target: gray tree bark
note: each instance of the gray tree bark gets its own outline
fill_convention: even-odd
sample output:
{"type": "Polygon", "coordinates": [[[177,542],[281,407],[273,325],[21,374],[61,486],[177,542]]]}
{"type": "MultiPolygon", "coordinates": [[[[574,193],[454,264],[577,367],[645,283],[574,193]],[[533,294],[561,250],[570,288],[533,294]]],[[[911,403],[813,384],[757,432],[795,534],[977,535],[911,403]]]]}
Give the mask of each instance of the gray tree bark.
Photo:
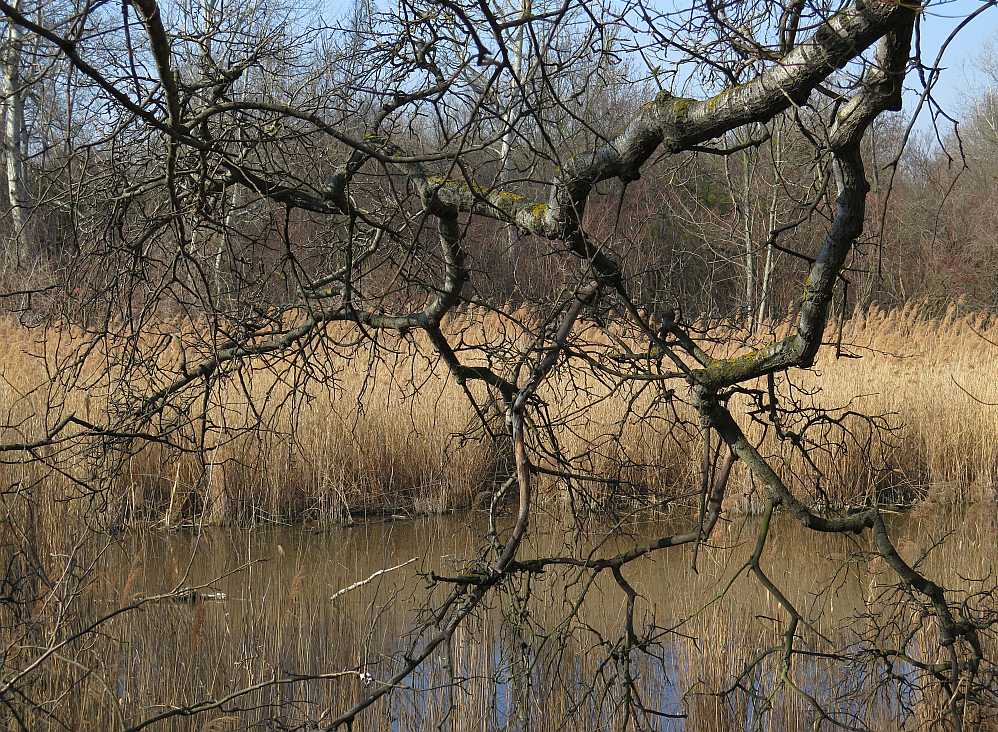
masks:
{"type": "MultiPolygon", "coordinates": [[[[30,239],[28,229],[28,208],[29,202],[25,163],[26,151],[26,134],[24,117],[25,97],[21,76],[21,66],[24,43],[22,28],[15,23],[8,23],[0,73],[3,94],[4,144],[5,167],[11,228],[7,254],[18,264],[26,262],[30,254],[30,239]]],[[[20,0],[16,0],[14,7],[20,9],[20,0]]]]}

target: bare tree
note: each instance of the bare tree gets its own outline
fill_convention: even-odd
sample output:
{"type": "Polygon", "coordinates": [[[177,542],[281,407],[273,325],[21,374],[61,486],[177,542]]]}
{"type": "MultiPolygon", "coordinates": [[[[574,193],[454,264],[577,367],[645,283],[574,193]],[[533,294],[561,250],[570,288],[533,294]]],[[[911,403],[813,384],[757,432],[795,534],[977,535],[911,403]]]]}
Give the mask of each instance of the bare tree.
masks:
{"type": "MultiPolygon", "coordinates": [[[[274,429],[277,414],[295,416],[312,389],[334,385],[340,369],[361,359],[402,369],[406,358],[435,360],[461,386],[478,419],[465,436],[491,440],[510,467],[498,484],[517,496],[513,523],[503,530],[495,514],[479,558],[458,575],[438,574],[415,643],[382,682],[320,722],[325,728],[348,728],[384,696],[399,688],[496,595],[516,594],[521,580],[560,570],[610,578],[629,603],[610,654],[625,725],[645,729],[662,712],[638,691],[632,659],[651,650],[663,629],[637,630],[628,566],[644,556],[708,543],[722,519],[730,475],[742,469],[759,488],[764,519],[747,569],[775,599],[785,618],[782,646],[759,649],[759,660],[778,657],[785,686],[804,695],[819,719],[849,727],[850,707],[830,709],[794,682],[794,660],[817,652],[845,662],[858,655],[843,647],[813,651],[822,634],[781,592],[761,563],[774,512],[780,511],[809,531],[838,535],[869,534],[906,608],[901,636],[933,623],[932,649],[907,658],[921,690],[938,689],[949,725],[967,729],[994,704],[994,606],[989,591],[969,598],[948,591],[898,554],[876,493],[858,509],[828,506],[814,453],[849,441],[851,421],[805,404],[792,385],[794,374],[813,365],[826,337],[832,304],[866,220],[865,134],[880,114],[900,109],[919,9],[901,2],[700,4],[669,11],[636,4],[578,2],[506,4],[452,0],[404,0],[391,10],[368,9],[369,27],[309,22],[305,11],[247,0],[227,5],[130,0],[119,8],[87,3],[58,26],[3,0],[0,7],[17,39],[27,36],[74,80],[78,117],[88,120],[71,153],[81,167],[72,183],[80,248],[56,287],[37,292],[24,316],[45,327],[51,383],[35,421],[8,420],[3,456],[65,475],[81,495],[108,507],[79,532],[85,541],[111,544],[129,517],[118,481],[131,456],[151,444],[195,456],[210,482],[214,450],[238,431],[274,429]],[[814,191],[799,207],[799,251],[783,247],[799,268],[792,320],[785,329],[758,336],[704,328],[657,293],[645,303],[636,298],[626,241],[616,236],[628,187],[678,161],[759,147],[775,125],[791,129],[808,148],[814,191]],[[572,413],[584,415],[609,391],[629,397],[610,444],[627,428],[658,421],[698,438],[699,505],[685,529],[605,554],[520,556],[536,508],[538,480],[554,479],[575,497],[597,485],[615,498],[640,482],[641,462],[618,451],[612,472],[601,470],[592,450],[572,455],[562,444],[577,425],[548,407],[554,377],[574,383],[572,413]],[[561,275],[526,318],[492,298],[484,239],[509,229],[508,248],[528,247],[561,275]],[[592,90],[652,83],[663,89],[650,99],[594,113],[592,90]],[[765,455],[745,420],[773,432],[805,468],[795,475],[788,459],[765,455]],[[457,315],[464,305],[476,305],[502,325],[483,335],[457,315]],[[622,67],[640,57],[654,72],[650,80],[622,67]],[[76,408],[80,394],[101,395],[104,405],[76,408]],[[234,404],[251,418],[236,425],[234,404]],[[744,398],[748,416],[733,413],[744,398]]],[[[126,604],[39,644],[20,642],[16,665],[0,677],[0,700],[17,715],[48,710],[20,690],[66,647],[156,597],[126,604]]],[[[751,317],[762,317],[772,288],[770,257],[779,225],[772,197],[761,229],[770,232],[760,295],[754,228],[744,229],[745,299],[751,317]]],[[[134,728],[224,707],[259,689],[251,686],[142,719],[134,728]]],[[[65,590],[52,578],[66,572],[82,594],[86,575],[36,561],[40,581],[18,608],[65,590]]],[[[902,653],[872,639],[864,646],[876,663],[889,664],[902,653]]],[[[773,143],[774,181],[789,179],[781,143],[773,143]]],[[[338,669],[306,678],[355,678],[359,669],[338,669]]],[[[739,201],[751,196],[753,168],[747,161],[739,201]]],[[[267,680],[272,686],[304,683],[305,675],[267,680]]],[[[874,417],[858,416],[865,428],[882,426],[874,417]]],[[[176,588],[174,598],[203,588],[176,588]]]]}

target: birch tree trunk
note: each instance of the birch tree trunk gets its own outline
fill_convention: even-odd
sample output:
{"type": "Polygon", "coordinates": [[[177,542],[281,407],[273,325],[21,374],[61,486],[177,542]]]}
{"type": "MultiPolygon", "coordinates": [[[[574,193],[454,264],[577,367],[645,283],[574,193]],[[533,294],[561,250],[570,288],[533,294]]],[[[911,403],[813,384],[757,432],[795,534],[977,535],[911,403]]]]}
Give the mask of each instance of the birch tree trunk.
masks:
{"type": "Polygon", "coordinates": [[[753,232],[753,215],[754,211],[750,200],[751,192],[751,185],[754,169],[748,153],[743,156],[742,185],[742,204],[744,209],[742,234],[745,254],[745,288],[744,292],[745,314],[749,331],[753,331],[753,320],[755,285],[755,266],[753,232]]]}
{"type": "MultiPolygon", "coordinates": [[[[26,174],[24,162],[26,148],[24,114],[25,97],[21,82],[20,66],[24,42],[21,27],[14,23],[8,23],[0,77],[2,83],[4,114],[4,149],[11,231],[7,252],[17,264],[23,264],[28,258],[30,250],[27,226],[28,202],[26,174]]],[[[19,0],[14,5],[19,8],[19,0]]]]}
{"type": "MultiPolygon", "coordinates": [[[[770,295],[770,287],[774,250],[772,234],[767,239],[764,268],[758,301],[757,323],[762,323],[768,315],[770,295]]],[[[770,232],[775,232],[779,221],[779,183],[774,179],[770,198],[768,227],[770,232]]],[[[772,149],[774,160],[781,161],[783,152],[782,141],[782,129],[774,125],[772,136],[772,149]]]]}
{"type": "MultiPolygon", "coordinates": [[[[751,147],[738,155],[739,168],[736,173],[737,177],[733,177],[727,163],[725,166],[730,200],[741,221],[741,230],[738,234],[732,233],[734,241],[740,239],[744,253],[743,266],[744,274],[741,312],[746,321],[746,325],[751,333],[755,314],[756,268],[753,236],[755,209],[752,199],[752,192],[757,160],[751,147]]],[[[739,130],[734,133],[733,138],[736,145],[747,143],[752,137],[754,125],[750,125],[745,131],[739,130]]]]}
{"type": "MultiPolygon", "coordinates": [[[[503,116],[504,132],[500,142],[499,153],[499,183],[506,183],[510,174],[512,146],[516,130],[515,125],[520,105],[513,102],[524,81],[524,77],[528,67],[525,57],[524,42],[524,26],[522,25],[517,29],[514,41],[511,47],[512,63],[514,73],[507,88],[506,111],[503,116]]],[[[532,0],[522,0],[520,19],[524,20],[529,17],[532,11],[532,0]]],[[[506,229],[509,247],[515,246],[517,234],[515,225],[507,225],[506,229]]]]}
{"type": "MultiPolygon", "coordinates": [[[[761,324],[767,316],[770,296],[770,285],[773,260],[773,240],[767,240],[765,258],[761,285],[759,289],[757,323],[761,324]]],[[[769,222],[770,231],[775,230],[777,219],[777,201],[778,197],[776,188],[774,188],[771,200],[769,222]]]]}

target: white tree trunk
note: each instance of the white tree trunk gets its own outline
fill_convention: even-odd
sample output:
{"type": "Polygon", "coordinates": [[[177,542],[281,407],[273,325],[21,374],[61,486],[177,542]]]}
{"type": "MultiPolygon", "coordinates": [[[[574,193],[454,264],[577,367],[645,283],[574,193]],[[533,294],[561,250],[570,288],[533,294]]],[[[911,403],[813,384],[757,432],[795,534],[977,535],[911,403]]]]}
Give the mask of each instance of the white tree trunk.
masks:
{"type": "MultiPolygon", "coordinates": [[[[755,173],[756,162],[753,150],[749,149],[741,154],[742,167],[741,186],[740,192],[743,224],[742,235],[745,254],[744,307],[744,313],[747,320],[747,326],[750,332],[754,329],[756,275],[753,234],[755,210],[752,199],[752,186],[755,173]]],[[[745,142],[751,137],[753,130],[750,126],[745,134],[745,142]]],[[[740,145],[742,141],[736,133],[735,139],[740,145]]]]}
{"type": "MultiPolygon", "coordinates": [[[[770,238],[767,242],[763,275],[758,297],[758,304],[757,323],[762,323],[768,315],[768,311],[770,295],[770,282],[773,263],[773,255],[774,249],[772,240],[770,238]]],[[[770,203],[769,218],[769,231],[775,231],[778,223],[778,187],[774,184],[770,203]]]]}
{"type": "MultiPolygon", "coordinates": [[[[506,111],[503,117],[504,133],[501,139],[498,153],[500,184],[506,183],[509,177],[512,163],[511,156],[517,116],[520,104],[515,100],[519,93],[520,85],[524,83],[524,77],[528,68],[524,46],[524,25],[517,29],[515,41],[512,45],[512,56],[513,76],[506,91],[506,111]]],[[[529,18],[533,0],[522,0],[520,15],[521,19],[529,18]]],[[[506,229],[509,247],[515,246],[517,234],[514,226],[508,225],[506,229]]]]}
{"type": "MultiPolygon", "coordinates": [[[[761,323],[769,316],[770,287],[771,275],[774,264],[774,248],[771,234],[767,241],[764,268],[761,285],[758,294],[758,302],[757,323],[761,323]]],[[[779,212],[779,184],[775,178],[772,182],[772,191],[769,204],[768,227],[770,232],[775,232],[780,221],[779,212]]],[[[772,130],[772,142],[771,153],[775,161],[782,161],[782,128],[775,124],[772,130]]]]}
{"type": "MultiPolygon", "coordinates": [[[[27,227],[28,201],[25,161],[26,145],[24,116],[25,98],[20,72],[23,43],[22,31],[15,23],[8,23],[7,37],[2,59],[2,70],[0,74],[3,88],[4,124],[4,148],[11,227],[11,235],[8,253],[20,264],[26,261],[30,253],[29,238],[27,227]]],[[[20,0],[16,0],[13,6],[19,10],[20,0]]]]}

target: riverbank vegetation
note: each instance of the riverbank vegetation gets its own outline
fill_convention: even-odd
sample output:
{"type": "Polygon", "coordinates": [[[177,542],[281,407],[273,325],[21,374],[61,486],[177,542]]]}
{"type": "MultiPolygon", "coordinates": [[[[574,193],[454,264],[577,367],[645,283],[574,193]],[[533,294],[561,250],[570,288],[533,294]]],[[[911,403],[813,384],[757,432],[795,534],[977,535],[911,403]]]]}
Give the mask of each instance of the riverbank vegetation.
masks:
{"type": "MultiPolygon", "coordinates": [[[[933,93],[948,65],[925,41],[972,29],[994,2],[949,19],[948,3],[834,2],[621,3],[614,0],[410,0],[322,4],[320,16],[286,0],[205,2],[0,0],[0,152],[5,163],[0,198],[0,727],[74,729],[97,717],[105,727],[323,729],[526,726],[539,699],[550,727],[660,730],[683,718],[696,728],[875,727],[967,730],[998,719],[998,585],[984,555],[998,469],[994,237],[996,69],[985,51],[958,130],[933,93]],[[268,581],[260,564],[315,536],[337,553],[370,524],[467,508],[466,514],[418,519],[467,524],[475,539],[450,549],[412,533],[348,577],[323,567],[314,586],[335,582],[293,614],[280,611],[303,595],[304,575],[268,581]],[[938,520],[910,547],[906,526],[953,507],[978,521],[966,533],[938,520]],[[143,551],[158,542],[176,547],[159,582],[144,582],[143,551]],[[690,589],[686,606],[646,602],[645,586],[675,594],[690,589]],[[338,617],[339,600],[376,594],[338,617]],[[405,575],[403,591],[376,592],[405,575]],[[839,616],[848,582],[855,602],[839,616]]],[[[303,567],[322,554],[301,549],[303,567]]]]}
{"type": "MultiPolygon", "coordinates": [[[[503,445],[483,434],[466,436],[476,416],[465,394],[417,338],[398,342],[396,358],[411,369],[357,359],[330,366],[337,378],[296,394],[294,368],[277,363],[256,373],[248,368],[209,418],[217,427],[201,455],[196,430],[176,437],[173,446],[152,443],[119,460],[107,510],[116,525],[342,523],[362,514],[418,514],[489,505],[494,486],[504,480],[503,445]],[[270,427],[265,431],[244,431],[261,416],[270,427]],[[249,392],[257,409],[275,412],[261,415],[247,410],[249,392]]],[[[885,505],[926,506],[994,500],[998,465],[998,409],[981,408],[998,400],[998,385],[989,368],[998,356],[998,323],[988,316],[952,307],[940,317],[916,305],[893,311],[871,310],[828,328],[836,342],[822,352],[813,370],[796,377],[792,389],[832,415],[827,429],[811,440],[826,440],[810,457],[827,478],[817,491],[798,452],[780,447],[771,433],[752,427],[747,414],[755,405],[746,398],[733,410],[765,453],[780,461],[786,480],[803,499],[840,508],[878,502],[885,505]]],[[[608,514],[647,505],[669,510],[694,507],[700,479],[699,432],[685,427],[693,416],[682,392],[673,397],[681,420],[636,418],[659,391],[616,391],[572,377],[551,380],[541,395],[563,432],[559,444],[570,471],[609,478],[597,485],[541,474],[542,500],[550,504],[577,502],[576,509],[608,514]]],[[[0,437],[6,443],[47,428],[39,419],[53,385],[47,384],[38,333],[6,325],[0,407],[19,428],[0,437]]],[[[7,484],[44,485],[44,496],[55,504],[74,493],[73,473],[88,456],[67,452],[68,465],[54,449],[50,463],[9,461],[3,468],[7,484]]],[[[734,513],[757,511],[761,503],[748,472],[736,464],[726,508],[734,513]]],[[[77,390],[63,408],[80,410],[96,421],[108,408],[95,388],[77,390]]],[[[453,326],[488,339],[498,317],[469,313],[453,326]]],[[[160,356],[174,362],[178,355],[169,349],[160,356]]],[[[540,455],[537,466],[555,468],[540,455]]]]}

